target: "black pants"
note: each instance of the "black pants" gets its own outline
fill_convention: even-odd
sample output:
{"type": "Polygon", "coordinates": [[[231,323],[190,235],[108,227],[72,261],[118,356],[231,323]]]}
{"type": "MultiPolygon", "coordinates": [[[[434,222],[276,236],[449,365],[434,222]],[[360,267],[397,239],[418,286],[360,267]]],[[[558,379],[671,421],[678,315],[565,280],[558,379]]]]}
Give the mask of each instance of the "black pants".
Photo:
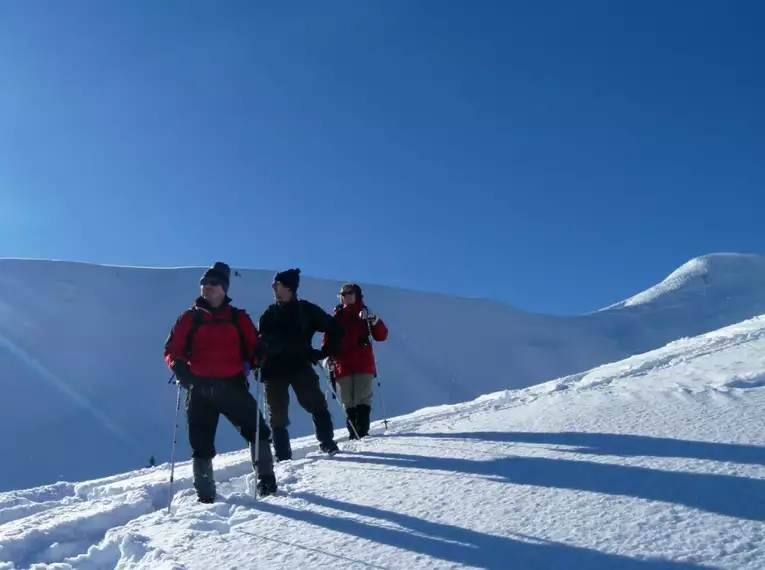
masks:
{"type": "Polygon", "coordinates": [[[304,410],[313,415],[328,410],[327,402],[320,385],[319,378],[315,371],[310,367],[288,375],[273,377],[265,379],[266,399],[269,411],[271,426],[275,428],[285,428],[290,425],[289,416],[289,405],[290,401],[289,388],[292,387],[299,404],[304,410]]]}
{"type": "Polygon", "coordinates": [[[220,414],[224,415],[234,426],[249,444],[255,441],[258,417],[261,423],[259,436],[261,441],[270,439],[270,430],[258,408],[257,403],[247,386],[245,378],[242,376],[234,378],[214,379],[196,379],[187,396],[187,413],[189,440],[194,458],[212,459],[216,454],[214,442],[220,414]]]}
{"type": "Polygon", "coordinates": [[[325,396],[321,389],[319,378],[314,369],[309,366],[288,374],[274,376],[270,375],[264,379],[265,383],[266,397],[270,418],[270,423],[275,432],[285,430],[290,425],[289,416],[289,406],[290,400],[289,389],[291,385],[300,406],[312,416],[317,438],[320,442],[330,442],[333,438],[333,429],[332,422],[325,396]]]}

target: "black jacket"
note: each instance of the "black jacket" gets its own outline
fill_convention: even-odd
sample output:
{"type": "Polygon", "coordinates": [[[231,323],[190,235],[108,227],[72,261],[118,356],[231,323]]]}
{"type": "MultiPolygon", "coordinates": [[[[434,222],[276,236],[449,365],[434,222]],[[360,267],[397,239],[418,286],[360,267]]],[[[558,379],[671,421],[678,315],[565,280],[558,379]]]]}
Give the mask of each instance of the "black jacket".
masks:
{"type": "Polygon", "coordinates": [[[284,303],[276,303],[269,306],[261,316],[258,323],[258,328],[265,355],[265,360],[261,369],[262,379],[266,380],[288,375],[301,371],[322,359],[337,354],[345,330],[335,319],[318,306],[308,301],[300,299],[284,303]],[[312,345],[313,336],[318,332],[327,333],[328,341],[322,350],[314,349],[312,345]]]}

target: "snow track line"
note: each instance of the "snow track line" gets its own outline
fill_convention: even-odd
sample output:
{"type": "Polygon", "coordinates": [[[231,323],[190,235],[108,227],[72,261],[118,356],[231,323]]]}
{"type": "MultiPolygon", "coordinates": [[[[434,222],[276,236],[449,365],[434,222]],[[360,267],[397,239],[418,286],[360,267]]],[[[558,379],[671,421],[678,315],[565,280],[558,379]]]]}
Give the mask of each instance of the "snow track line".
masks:
{"type": "Polygon", "coordinates": [[[92,543],[102,539],[110,528],[123,525],[141,516],[152,512],[153,508],[151,499],[146,491],[121,497],[119,501],[91,501],[75,502],[42,511],[31,516],[7,524],[0,528],[0,559],[24,567],[33,563],[44,562],[54,562],[71,555],[84,546],[84,542],[92,543]]]}
{"type": "MultiPolygon", "coordinates": [[[[174,498],[170,516],[161,512],[166,508],[169,490],[169,479],[157,480],[157,473],[152,473],[151,482],[140,476],[131,478],[125,475],[107,478],[102,486],[97,480],[77,487],[70,484],[59,484],[59,500],[34,503],[29,497],[33,496],[34,488],[17,497],[2,497],[4,504],[13,505],[9,518],[14,514],[20,515],[0,526],[0,562],[13,564],[12,568],[24,568],[36,563],[59,563],[70,564],[69,568],[113,568],[119,561],[123,551],[142,542],[120,537],[116,531],[145,516],[159,513],[171,523],[180,508],[191,502],[196,503],[193,493],[190,462],[186,462],[180,476],[176,478],[174,498]]],[[[256,509],[257,503],[252,494],[254,478],[248,451],[221,457],[223,465],[216,469],[220,497],[211,507],[222,504],[244,504],[236,495],[244,495],[253,501],[245,505],[256,509]],[[238,454],[245,458],[236,462],[238,454]],[[233,487],[232,492],[226,493],[228,487],[233,487]]],[[[298,474],[307,466],[326,457],[313,443],[294,448],[292,461],[276,465],[280,487],[278,496],[288,496],[290,486],[296,482],[298,474]]],[[[138,551],[150,552],[144,547],[138,551]]],[[[48,487],[40,488],[45,493],[48,487]]]]}
{"type": "Polygon", "coordinates": [[[68,483],[57,483],[52,485],[48,485],[37,488],[0,493],[0,531],[4,524],[53,508],[68,500],[76,500],[75,493],[76,484],[68,483]]]}
{"type": "MultiPolygon", "coordinates": [[[[135,558],[136,551],[166,564],[169,554],[146,546],[140,536],[130,532],[127,526],[145,516],[158,515],[166,522],[173,522],[179,510],[191,504],[198,505],[193,492],[190,461],[176,466],[176,472],[181,474],[175,481],[175,493],[170,515],[165,513],[169,489],[169,479],[158,480],[157,468],[141,471],[139,475],[124,474],[77,485],[59,483],[58,500],[34,503],[35,489],[3,498],[6,505],[19,504],[16,508],[28,510],[8,523],[0,526],[0,561],[13,564],[12,568],[25,568],[32,564],[57,564],[56,570],[72,569],[103,570],[111,569],[125,557],[135,558]],[[83,536],[83,528],[89,530],[83,536]]],[[[220,498],[208,507],[213,509],[222,505],[256,508],[258,503],[271,497],[254,499],[254,478],[248,450],[220,455],[221,465],[215,469],[220,498]]],[[[318,450],[316,442],[307,442],[295,447],[291,462],[276,465],[279,492],[274,498],[289,496],[291,486],[296,483],[300,472],[317,461],[331,458],[318,450]]],[[[37,490],[50,494],[47,486],[37,490]]],[[[348,437],[336,439],[342,443],[348,437]]],[[[172,568],[183,569],[177,564],[172,568]]]]}
{"type": "Polygon", "coordinates": [[[389,568],[372,564],[368,562],[343,555],[335,554],[319,548],[306,546],[298,543],[283,540],[243,530],[234,526],[231,530],[235,529],[239,533],[244,534],[262,540],[275,542],[290,548],[298,548],[334,558],[359,565],[364,568],[369,568],[377,570],[389,570],[389,568]]]}

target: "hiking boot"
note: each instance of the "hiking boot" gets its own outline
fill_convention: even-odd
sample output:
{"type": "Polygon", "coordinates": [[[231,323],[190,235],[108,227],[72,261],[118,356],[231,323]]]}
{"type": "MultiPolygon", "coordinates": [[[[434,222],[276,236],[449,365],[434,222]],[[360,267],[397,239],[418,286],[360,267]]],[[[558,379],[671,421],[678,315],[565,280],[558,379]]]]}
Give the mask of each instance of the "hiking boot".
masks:
{"type": "Polygon", "coordinates": [[[289,433],[286,428],[273,428],[272,433],[276,462],[286,461],[292,459],[292,453],[289,433]]]}
{"type": "Polygon", "coordinates": [[[334,432],[332,420],[329,410],[325,408],[313,414],[312,417],[315,429],[315,435],[318,442],[327,442],[334,439],[334,432]]]}
{"type": "Polygon", "coordinates": [[[357,433],[359,433],[358,422],[357,408],[354,407],[346,409],[346,425],[349,435],[349,440],[353,440],[357,439],[357,433]]]}
{"type": "Polygon", "coordinates": [[[355,424],[357,428],[359,437],[361,438],[366,437],[369,433],[370,425],[371,407],[367,405],[361,405],[357,406],[357,412],[355,424]]]}
{"type": "Polygon", "coordinates": [[[273,457],[270,445],[270,441],[267,439],[261,439],[259,442],[250,444],[250,451],[253,468],[257,475],[266,474],[273,474],[273,457]],[[258,453],[257,464],[256,466],[256,449],[258,453]]]}
{"type": "Polygon", "coordinates": [[[327,442],[322,442],[319,447],[321,451],[330,455],[331,456],[335,455],[339,450],[338,446],[334,440],[331,440],[327,442]]]}
{"type": "Polygon", "coordinates": [[[277,491],[277,486],[274,474],[263,474],[258,476],[258,481],[256,489],[259,497],[263,497],[275,494],[277,491]]]}
{"type": "Polygon", "coordinates": [[[216,488],[214,479],[212,459],[206,458],[193,458],[193,485],[196,491],[199,502],[208,504],[215,502],[216,492],[216,488]]]}

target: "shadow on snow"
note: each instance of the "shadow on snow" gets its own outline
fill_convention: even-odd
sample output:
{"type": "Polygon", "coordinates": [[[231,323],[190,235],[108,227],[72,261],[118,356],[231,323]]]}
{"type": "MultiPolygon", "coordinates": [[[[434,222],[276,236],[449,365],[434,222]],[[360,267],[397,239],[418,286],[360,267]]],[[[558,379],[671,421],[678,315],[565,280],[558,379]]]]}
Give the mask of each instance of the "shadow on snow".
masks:
{"type": "MultiPolygon", "coordinates": [[[[765,521],[765,481],[730,475],[681,472],[553,457],[532,457],[514,456],[485,460],[429,457],[416,455],[357,451],[351,456],[336,456],[333,461],[429,470],[476,476],[507,483],[599,493],[677,504],[717,514],[756,521],[765,521]]],[[[702,568],[692,563],[630,557],[521,535],[502,537],[382,509],[329,499],[312,493],[296,493],[292,496],[324,508],[347,513],[343,516],[325,514],[308,509],[298,509],[266,501],[257,504],[259,510],[449,562],[492,569],[519,568],[590,568],[602,570],[681,570],[702,568]],[[377,524],[358,517],[385,521],[377,524]],[[391,529],[390,522],[401,527],[391,529]]],[[[765,448],[759,446],[682,440],[642,436],[600,433],[472,432],[398,434],[389,436],[447,439],[472,439],[495,442],[569,446],[574,453],[628,457],[649,456],[702,459],[747,464],[765,464],[765,448]]]]}
{"type": "Polygon", "coordinates": [[[344,512],[352,516],[367,517],[400,525],[399,529],[345,516],[323,514],[309,509],[297,509],[266,501],[256,504],[259,510],[389,546],[451,562],[489,569],[504,570],[511,566],[520,570],[524,569],[583,568],[603,570],[686,570],[702,568],[694,564],[654,559],[638,559],[560,543],[528,537],[528,541],[489,534],[441,523],[429,521],[401,513],[326,498],[310,493],[296,493],[291,495],[318,506],[344,512]]]}
{"type": "MultiPolygon", "coordinates": [[[[338,456],[334,460],[458,473],[514,484],[600,493],[678,504],[720,515],[765,522],[765,480],[732,475],[660,470],[645,467],[576,460],[557,457],[538,457],[512,456],[483,461],[470,459],[430,457],[406,454],[366,452],[357,452],[351,457],[338,456]]],[[[467,436],[485,438],[503,438],[492,440],[508,441],[518,435],[511,433],[480,433],[467,436]]],[[[564,434],[559,441],[550,434],[540,434],[546,443],[569,441],[583,441],[588,434],[579,434],[567,441],[564,434]]],[[[637,450],[637,436],[626,436],[633,444],[632,450],[637,450]]],[[[620,436],[609,437],[609,449],[620,436]]],[[[521,438],[532,439],[529,434],[521,434],[521,438]]],[[[648,443],[643,443],[643,449],[648,449],[648,443]]],[[[442,434],[423,434],[438,437],[442,434]]],[[[459,433],[448,437],[460,437],[459,433]]]]}
{"type": "Polygon", "coordinates": [[[469,432],[467,433],[429,433],[391,434],[385,437],[415,437],[449,439],[473,439],[492,442],[541,444],[570,446],[577,448],[568,451],[585,454],[609,455],[626,457],[647,456],[674,458],[684,458],[759,465],[765,465],[765,447],[754,445],[696,441],[628,434],[573,432],[469,432]]]}

